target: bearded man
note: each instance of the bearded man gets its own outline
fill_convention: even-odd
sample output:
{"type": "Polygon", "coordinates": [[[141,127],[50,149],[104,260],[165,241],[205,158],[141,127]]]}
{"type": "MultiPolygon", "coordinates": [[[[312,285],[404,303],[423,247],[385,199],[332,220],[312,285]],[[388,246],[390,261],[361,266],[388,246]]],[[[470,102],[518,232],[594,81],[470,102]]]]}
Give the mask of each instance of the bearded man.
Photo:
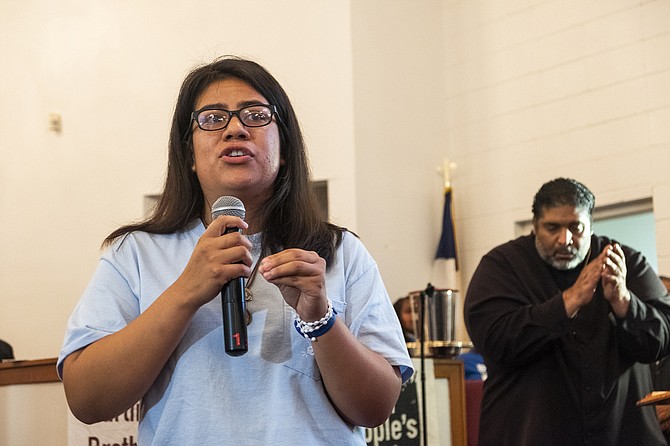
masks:
{"type": "Polygon", "coordinates": [[[484,358],[488,373],[482,401],[479,441],[480,446],[559,445],[666,445],[652,407],[637,407],[636,402],[653,390],[648,364],[670,353],[670,297],[657,275],[640,253],[609,238],[592,234],[592,215],[595,199],[588,187],[573,179],[559,178],[544,184],[533,198],[533,232],[497,247],[483,257],[470,282],[464,308],[466,325],[474,345],[484,358]]]}

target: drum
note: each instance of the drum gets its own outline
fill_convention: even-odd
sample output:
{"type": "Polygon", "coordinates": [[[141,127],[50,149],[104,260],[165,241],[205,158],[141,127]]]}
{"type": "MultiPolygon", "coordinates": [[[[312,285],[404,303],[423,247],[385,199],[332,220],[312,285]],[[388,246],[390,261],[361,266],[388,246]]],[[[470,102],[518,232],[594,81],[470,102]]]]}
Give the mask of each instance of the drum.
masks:
{"type": "Polygon", "coordinates": [[[419,356],[421,344],[421,299],[424,298],[424,306],[425,315],[423,319],[424,355],[434,357],[452,357],[458,355],[463,347],[467,347],[464,342],[455,341],[456,331],[455,323],[458,304],[458,291],[449,289],[434,289],[432,295],[428,295],[423,291],[410,292],[409,297],[414,325],[414,331],[417,341],[407,343],[411,356],[419,356]]]}

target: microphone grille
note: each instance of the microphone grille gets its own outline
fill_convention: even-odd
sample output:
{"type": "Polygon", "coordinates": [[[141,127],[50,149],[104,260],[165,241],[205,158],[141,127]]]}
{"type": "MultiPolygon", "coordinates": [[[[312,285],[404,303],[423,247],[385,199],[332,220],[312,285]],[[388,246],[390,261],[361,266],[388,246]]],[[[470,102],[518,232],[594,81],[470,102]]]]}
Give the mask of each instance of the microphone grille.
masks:
{"type": "Polygon", "coordinates": [[[246,218],[245,217],[245,209],[244,205],[241,200],[235,197],[231,196],[222,196],[216,200],[212,206],[212,218],[214,219],[221,215],[237,216],[242,219],[246,218]]]}

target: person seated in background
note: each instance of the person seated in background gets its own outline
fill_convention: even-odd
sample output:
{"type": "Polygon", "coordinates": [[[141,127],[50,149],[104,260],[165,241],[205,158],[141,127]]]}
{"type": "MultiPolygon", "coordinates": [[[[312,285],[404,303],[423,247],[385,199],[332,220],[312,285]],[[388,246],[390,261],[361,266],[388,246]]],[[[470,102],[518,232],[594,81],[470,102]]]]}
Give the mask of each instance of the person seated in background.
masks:
{"type": "Polygon", "coordinates": [[[0,360],[13,359],[14,359],[14,356],[12,346],[8,343],[2,340],[0,340],[0,360]]]}
{"type": "MultiPolygon", "coordinates": [[[[651,368],[653,385],[654,390],[659,391],[670,391],[670,356],[666,356],[660,360],[651,364],[651,368]]],[[[670,404],[665,403],[656,405],[657,417],[666,440],[670,443],[670,404]]],[[[669,293],[670,293],[670,277],[664,276],[659,276],[669,293]]]]}
{"type": "Polygon", "coordinates": [[[487,376],[487,369],[482,356],[474,347],[467,352],[459,354],[456,358],[464,363],[465,380],[486,380],[487,376]]]}
{"type": "Polygon", "coordinates": [[[417,339],[415,333],[414,316],[411,307],[411,301],[407,295],[396,300],[394,307],[402,328],[405,342],[415,342],[417,339]]]}

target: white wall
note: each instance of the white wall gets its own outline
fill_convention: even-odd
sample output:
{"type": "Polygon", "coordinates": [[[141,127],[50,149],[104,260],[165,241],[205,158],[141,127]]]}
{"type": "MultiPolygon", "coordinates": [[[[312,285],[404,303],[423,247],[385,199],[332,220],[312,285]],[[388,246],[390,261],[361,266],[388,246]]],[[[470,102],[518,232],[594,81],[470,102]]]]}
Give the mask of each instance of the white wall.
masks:
{"type": "Polygon", "coordinates": [[[440,234],[444,181],[438,170],[448,153],[446,120],[447,114],[443,26],[442,0],[402,1],[352,1],[356,171],[357,214],[359,234],[377,260],[392,299],[423,288],[432,280],[433,259],[440,234]]]}
{"type": "Polygon", "coordinates": [[[378,262],[393,299],[434,281],[433,260],[441,220],[442,178],[437,171],[445,157],[459,164],[452,173],[463,285],[467,283],[482,253],[514,236],[514,222],[529,218],[532,195],[544,181],[560,175],[577,177],[595,191],[599,205],[653,196],[660,272],[670,273],[670,182],[666,173],[670,158],[670,1],[608,0],[391,0],[262,0],[250,3],[223,2],[202,13],[202,7],[179,1],[89,2],[31,0],[0,3],[0,50],[3,56],[0,90],[0,337],[10,341],[21,359],[56,356],[67,318],[96,264],[99,242],[116,226],[142,216],[142,195],[159,192],[163,177],[169,121],[180,80],[192,65],[229,52],[251,57],[266,65],[281,81],[293,99],[310,147],[315,179],[329,179],[333,220],[358,232],[378,262]],[[47,130],[48,113],[63,115],[61,135],[47,130]]]}

